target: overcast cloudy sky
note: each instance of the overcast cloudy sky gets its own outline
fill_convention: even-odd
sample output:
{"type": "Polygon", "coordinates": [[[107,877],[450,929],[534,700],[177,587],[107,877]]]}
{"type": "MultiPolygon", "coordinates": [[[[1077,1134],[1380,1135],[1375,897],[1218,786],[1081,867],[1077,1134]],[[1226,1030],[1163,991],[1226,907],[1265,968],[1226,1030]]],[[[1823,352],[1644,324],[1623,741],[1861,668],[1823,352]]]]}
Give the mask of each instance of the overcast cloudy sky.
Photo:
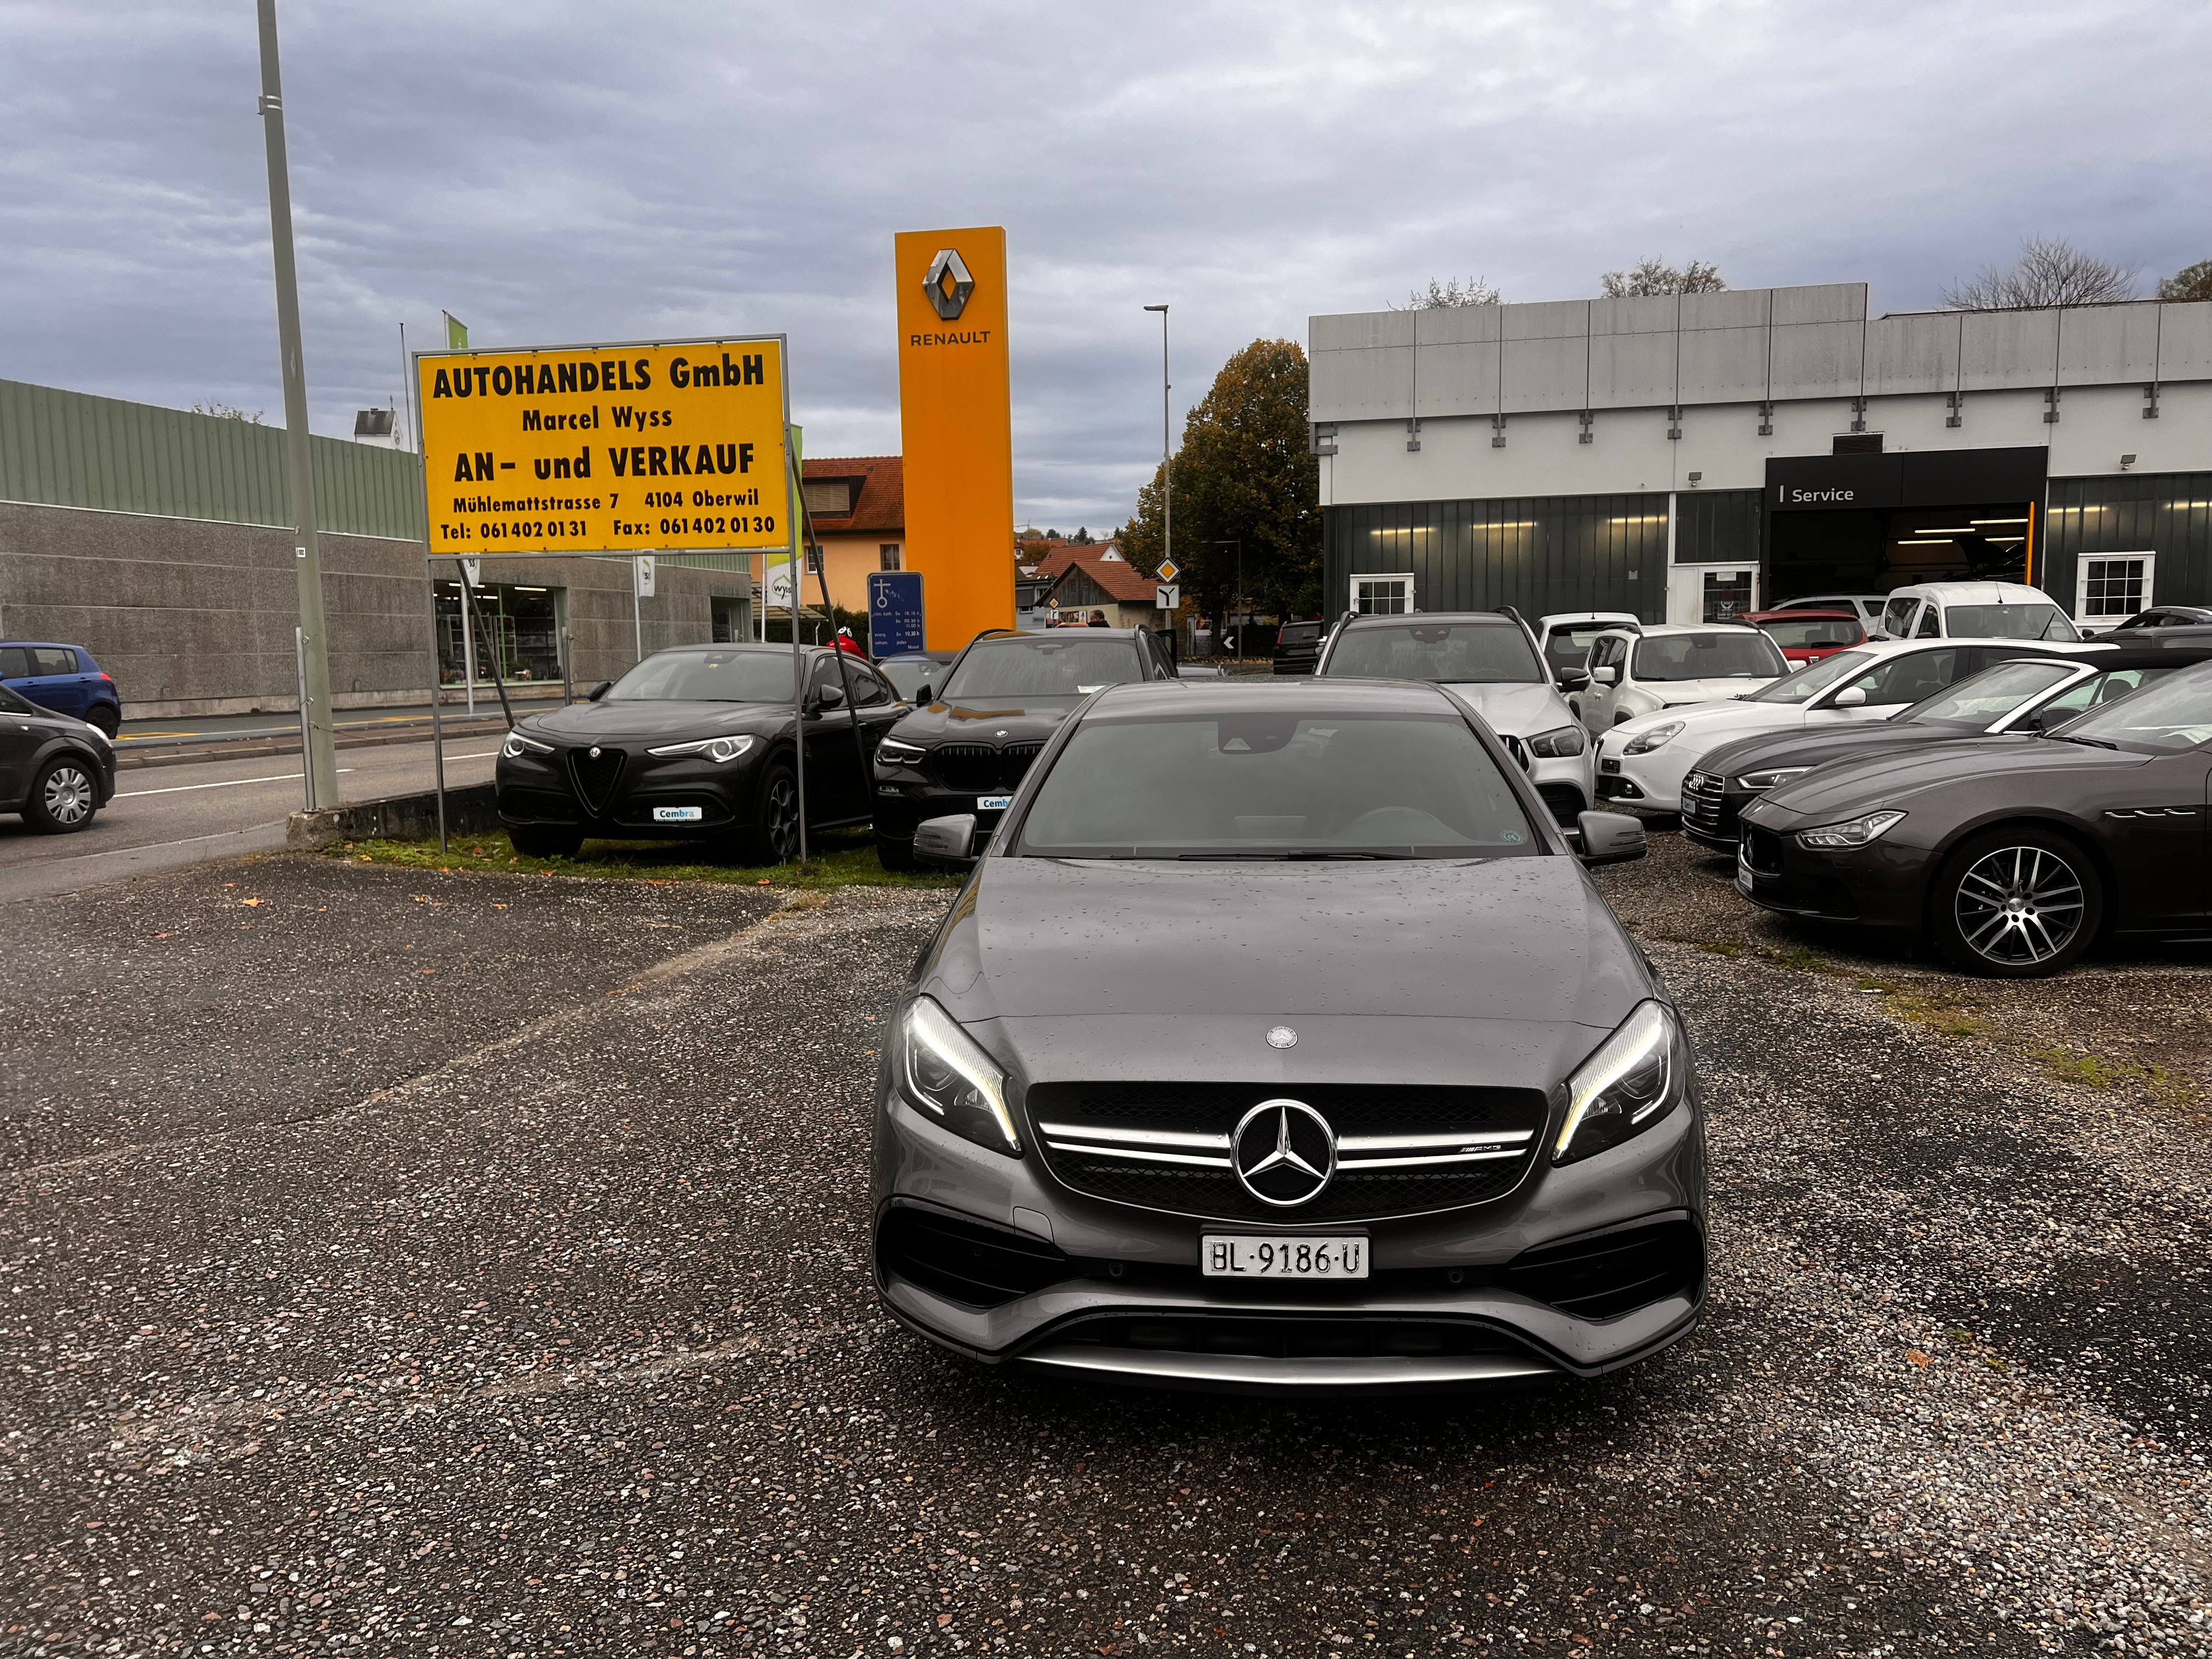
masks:
{"type": "MultiPolygon", "coordinates": [[[[899,440],[890,265],[894,230],[996,222],[1009,232],[1018,516],[1064,528],[1118,522],[1158,454],[1158,336],[1145,302],[1174,304],[1176,422],[1228,353],[1260,335],[1304,338],[1310,313],[1378,308],[1433,276],[1487,275],[1511,300],[1576,297],[1643,253],[1715,259],[1733,286],[1867,279],[1877,311],[1933,306],[1944,283],[2050,234],[2142,269],[2144,283],[2212,253],[2212,160],[2203,103],[2212,8],[2161,0],[1910,3],[1341,5],[1231,3],[781,4],[285,0],[281,10],[310,390],[319,432],[349,432],[353,409],[399,395],[398,324],[427,347],[447,307],[485,345],[776,330],[791,335],[794,410],[814,455],[896,451],[899,440]]],[[[280,418],[252,0],[0,0],[0,375],[179,406],[214,397],[280,418]]]]}

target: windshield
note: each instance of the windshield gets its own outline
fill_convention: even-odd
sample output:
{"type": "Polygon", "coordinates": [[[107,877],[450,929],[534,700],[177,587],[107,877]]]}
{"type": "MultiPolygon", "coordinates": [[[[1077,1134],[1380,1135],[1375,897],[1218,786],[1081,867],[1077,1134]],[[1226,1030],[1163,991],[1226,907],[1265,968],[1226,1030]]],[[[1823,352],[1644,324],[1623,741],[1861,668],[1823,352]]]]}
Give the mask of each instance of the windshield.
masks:
{"type": "Polygon", "coordinates": [[[1547,638],[1545,648],[1547,657],[1559,668],[1577,668],[1585,665],[1592,644],[1601,633],[1625,626],[1632,628],[1635,624],[1613,621],[1597,621],[1556,629],[1547,638]]]}
{"type": "Polygon", "coordinates": [[[1796,704],[1805,702],[1842,679],[1864,668],[1875,659],[1870,652],[1850,651],[1835,654],[1805,666],[1753,694],[1747,701],[1767,703],[1796,704]]]}
{"type": "Polygon", "coordinates": [[[1109,685],[1130,683],[1145,678],[1139,653],[1127,638],[1087,639],[1079,635],[1059,635],[1000,639],[977,643],[960,660],[950,681],[939,690],[940,701],[957,702],[1048,696],[1080,696],[1109,685]]]}
{"type": "Polygon", "coordinates": [[[879,663],[876,665],[902,700],[912,701],[919,687],[934,676],[942,677],[944,665],[927,659],[900,659],[879,663]]]}
{"type": "Polygon", "coordinates": [[[1088,721],[1074,734],[1041,785],[1023,824],[1015,856],[1124,859],[1212,858],[1486,858],[1540,853],[1543,847],[1508,781],[1467,725],[1450,716],[1305,715],[1286,711],[1167,719],[1088,721]]]}
{"type": "Polygon", "coordinates": [[[1792,617],[1764,622],[1758,625],[1783,649],[1841,647],[1862,642],[1864,631],[1856,620],[1792,617]]]}
{"type": "Polygon", "coordinates": [[[705,702],[791,703],[793,700],[794,665],[789,650],[753,650],[725,652],[672,651],[648,657],[617,681],[603,699],[608,702],[705,702]]]}
{"type": "Polygon", "coordinates": [[[1966,679],[1907,709],[1899,719],[1902,721],[1954,725],[1972,730],[1984,730],[2038,695],[2068,678],[2076,669],[2069,665],[2028,660],[2005,664],[1966,679]]]}
{"type": "Polygon", "coordinates": [[[2068,642],[2079,641],[2079,634],[2059,608],[2051,604],[1947,605],[1944,609],[1945,632],[1951,636],[1966,638],[2002,638],[2068,642]]]}
{"type": "Polygon", "coordinates": [[[1762,633],[1747,631],[1645,636],[1638,639],[1634,647],[1633,678],[1643,682],[1674,682],[1733,678],[1772,678],[1787,673],[1789,665],[1771,641],[1762,633]]]}
{"type": "Polygon", "coordinates": [[[1543,682],[1548,678],[1520,627],[1507,622],[1449,623],[1415,622],[1349,628],[1340,636],[1325,670],[1330,677],[1425,681],[1443,684],[1543,682]]]}
{"type": "Polygon", "coordinates": [[[2176,753],[2212,742],[2212,665],[2185,673],[2178,673],[2124,698],[2094,709],[2057,728],[2051,736],[2103,742],[2124,749],[2176,753]]]}
{"type": "Polygon", "coordinates": [[[1323,625],[1319,623],[1294,623],[1283,624],[1279,634],[1279,644],[1309,644],[1317,642],[1322,637],[1323,625]]]}

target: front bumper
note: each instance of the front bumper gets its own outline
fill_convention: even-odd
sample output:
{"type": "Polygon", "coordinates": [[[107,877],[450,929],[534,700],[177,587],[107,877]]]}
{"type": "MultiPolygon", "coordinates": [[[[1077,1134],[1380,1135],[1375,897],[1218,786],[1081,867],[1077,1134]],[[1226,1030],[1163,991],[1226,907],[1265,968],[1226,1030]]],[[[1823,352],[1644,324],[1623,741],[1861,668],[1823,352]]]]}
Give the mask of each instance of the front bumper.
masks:
{"type": "Polygon", "coordinates": [[[1862,848],[1811,850],[1800,847],[1794,835],[1745,824],[1738,846],[1735,885],[1740,895],[1765,908],[1806,919],[1846,923],[1906,935],[1917,935],[1921,929],[1925,891],[1933,857],[1928,851],[1884,838],[1862,848]]]}
{"type": "Polygon", "coordinates": [[[1680,811],[1682,783],[1692,761],[1686,746],[1678,747],[1680,738],[1644,754],[1632,756],[1625,753],[1626,740],[1609,733],[1597,742],[1597,796],[1607,804],[1662,813],[1680,811]]]}
{"type": "Polygon", "coordinates": [[[1701,1316],[1705,1287],[1703,1138],[1694,1098],[1637,1139],[1583,1163],[1541,1171],[1497,1203],[1401,1219],[1301,1226],[1207,1222],[1081,1196],[1055,1183],[1033,1152],[1018,1160],[979,1148],[937,1127],[886,1090],[877,1110],[875,1262],[879,1294],[891,1314],[926,1339],[986,1364],[1011,1363],[1142,1385],[1239,1391],[1395,1392],[1534,1383],[1595,1376],[1649,1356],[1690,1334],[1701,1316]],[[1370,1241],[1370,1278],[1332,1283],[1206,1279],[1199,1270],[1203,1236],[1222,1232],[1361,1232],[1370,1241]]]}
{"type": "Polygon", "coordinates": [[[1012,790],[994,795],[951,791],[927,781],[888,781],[879,767],[874,783],[873,823],[876,835],[884,840],[910,842],[917,824],[938,817],[974,814],[977,827],[975,845],[980,853],[1005,813],[1003,805],[982,806],[982,801],[1011,799],[1012,790]]]}
{"type": "Polygon", "coordinates": [[[750,827],[759,779],[757,756],[720,765],[702,757],[654,757],[637,751],[623,755],[621,769],[603,793],[586,799],[565,749],[546,756],[501,757],[495,769],[495,793],[499,819],[509,828],[580,828],[588,836],[634,840],[724,836],[750,827]],[[675,819],[658,815],[665,811],[698,814],[675,819]]]}

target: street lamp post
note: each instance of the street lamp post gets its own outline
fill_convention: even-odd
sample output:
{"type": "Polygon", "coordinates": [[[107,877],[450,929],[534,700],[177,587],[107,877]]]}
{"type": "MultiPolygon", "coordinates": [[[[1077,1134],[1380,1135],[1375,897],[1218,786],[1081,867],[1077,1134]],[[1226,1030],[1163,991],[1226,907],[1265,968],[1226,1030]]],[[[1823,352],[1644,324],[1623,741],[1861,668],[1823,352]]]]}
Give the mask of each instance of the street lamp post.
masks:
{"type": "Polygon", "coordinates": [[[1169,304],[1144,306],[1146,311],[1157,313],[1161,315],[1163,331],[1163,417],[1164,563],[1172,559],[1172,489],[1169,360],[1169,304]]]}
{"type": "Polygon", "coordinates": [[[1244,654],[1244,643],[1242,616],[1244,607],[1242,583],[1242,546],[1240,538],[1221,538],[1208,544],[1216,545],[1231,545],[1235,550],[1236,587],[1232,614],[1237,617],[1237,656],[1241,665],[1244,654]]]}

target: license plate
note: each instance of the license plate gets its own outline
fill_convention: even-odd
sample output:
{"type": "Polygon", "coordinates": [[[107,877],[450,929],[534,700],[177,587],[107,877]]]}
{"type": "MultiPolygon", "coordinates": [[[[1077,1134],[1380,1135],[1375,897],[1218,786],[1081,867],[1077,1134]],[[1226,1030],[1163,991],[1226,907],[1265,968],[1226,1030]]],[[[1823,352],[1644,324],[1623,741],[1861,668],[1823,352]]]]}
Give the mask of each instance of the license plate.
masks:
{"type": "Polygon", "coordinates": [[[1314,1279],[1363,1279],[1368,1277],[1368,1240],[1363,1237],[1328,1236],[1312,1237],[1218,1235],[1206,1235],[1202,1240],[1202,1271],[1205,1277],[1261,1277],[1314,1279]]]}
{"type": "Polygon", "coordinates": [[[1004,811],[1011,807],[1012,795],[991,795],[979,797],[976,803],[978,811],[1004,811]]]}
{"type": "Polygon", "coordinates": [[[653,821],[660,823],[686,823],[699,822],[703,819],[703,808],[696,806],[661,806],[653,808],[653,821]]]}

